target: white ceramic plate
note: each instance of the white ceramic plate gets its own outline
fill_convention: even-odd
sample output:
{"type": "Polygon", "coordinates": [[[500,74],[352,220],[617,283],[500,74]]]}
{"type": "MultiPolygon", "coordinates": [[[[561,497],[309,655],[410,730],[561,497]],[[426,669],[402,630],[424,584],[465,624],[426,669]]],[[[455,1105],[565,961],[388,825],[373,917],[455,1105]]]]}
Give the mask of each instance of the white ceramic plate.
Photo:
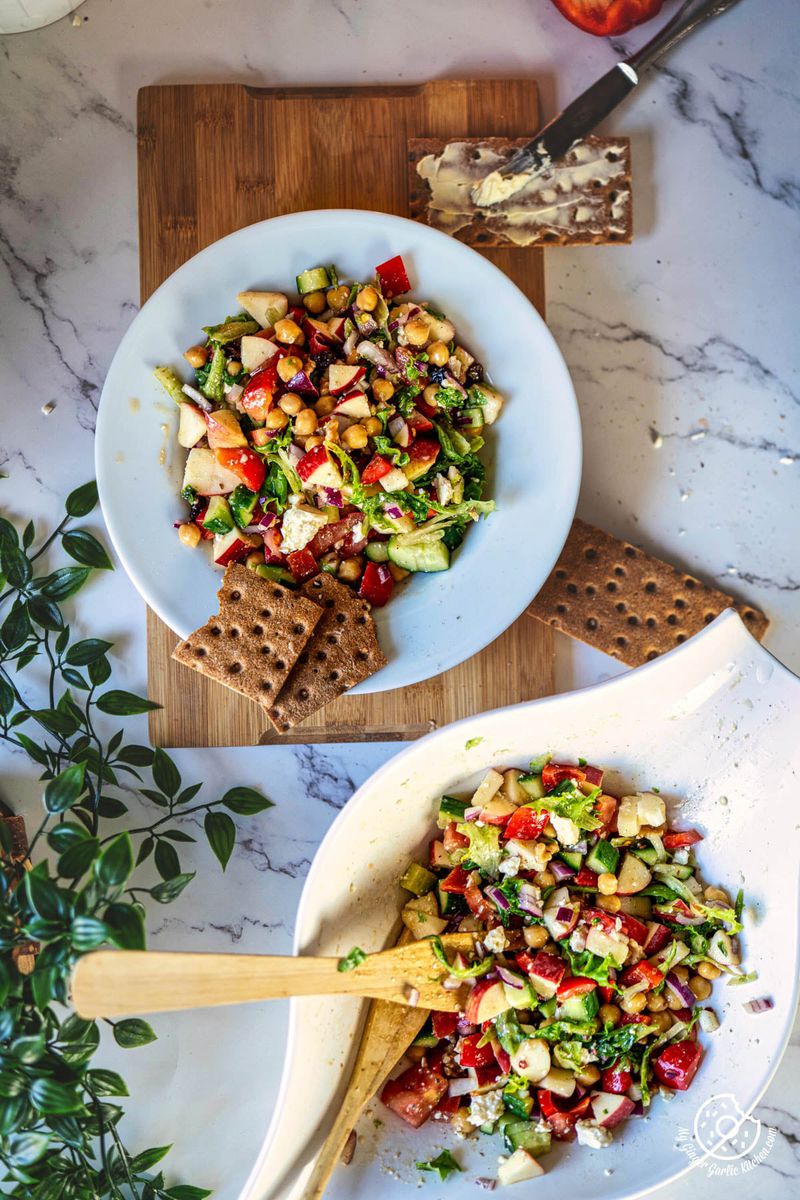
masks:
{"type": "Polygon", "coordinates": [[[551,570],[566,539],[575,510],[581,472],[581,436],[575,396],[564,361],[542,319],[524,295],[492,264],[462,243],[419,224],[383,213],[338,210],[299,213],[249,226],[208,247],[173,274],[146,303],[122,341],[107,376],[99,408],[96,441],[96,471],[106,525],[124,567],[147,604],[182,638],[204,623],[214,610],[220,578],[205,550],[190,552],[180,545],[172,523],[186,511],[178,497],[186,452],[176,445],[177,409],[151,376],[156,364],[182,364],[182,351],[197,340],[202,326],[221,319],[236,306],[236,293],[249,287],[292,290],[296,273],[319,262],[335,262],[343,276],[368,277],[377,264],[400,252],[408,265],[415,295],[432,300],[455,321],[459,336],[476,354],[508,401],[486,441],[487,495],[496,498],[497,512],[471,529],[449,572],[413,579],[376,616],[380,639],[390,664],[354,691],[373,692],[406,686],[437,674],[472,656],[502,633],[530,603],[551,570]]]}
{"type": "MultiPolygon", "coordinates": [[[[408,862],[428,845],[441,793],[478,779],[488,765],[522,766],[543,750],[573,762],[580,754],[605,768],[612,793],[660,786],[679,827],[696,826],[707,836],[697,851],[705,879],[744,891],[755,911],[742,936],[745,965],[759,972],[758,982],[732,988],[715,984],[712,1002],[722,1021],[717,1033],[703,1036],[705,1057],[690,1090],[667,1104],[657,1099],[648,1120],[629,1120],[606,1151],[559,1145],[542,1161],[548,1174],[513,1193],[542,1200],[578,1196],[585,1200],[627,1200],[676,1178],[690,1167],[678,1145],[681,1129],[691,1130],[696,1112],[708,1098],[732,1093],[744,1113],[750,1111],[770,1081],[789,1036],[798,991],[798,843],[796,803],[800,758],[796,733],[800,699],[800,682],[758,645],[734,613],[726,613],[687,644],[646,667],[596,687],[477,716],[445,728],[417,742],[390,761],[360,788],[333,824],[311,867],[298,912],[295,951],[338,956],[357,944],[370,952],[386,945],[404,896],[396,882],[408,862]],[[742,1002],[766,994],[776,1007],[758,1016],[746,1013],[742,1002]]],[[[302,1184],[346,1082],[363,1006],[358,1000],[325,998],[293,1000],[286,1062],[279,1099],[265,1146],[242,1197],[250,1200],[300,1200],[302,1184]]],[[[464,1143],[433,1122],[414,1132],[376,1101],[359,1124],[357,1153],[350,1167],[338,1169],[325,1195],[332,1200],[402,1200],[421,1179],[413,1164],[449,1144],[465,1170],[446,1182],[447,1200],[475,1200],[475,1177],[495,1174],[501,1139],[480,1138],[464,1143]]]]}

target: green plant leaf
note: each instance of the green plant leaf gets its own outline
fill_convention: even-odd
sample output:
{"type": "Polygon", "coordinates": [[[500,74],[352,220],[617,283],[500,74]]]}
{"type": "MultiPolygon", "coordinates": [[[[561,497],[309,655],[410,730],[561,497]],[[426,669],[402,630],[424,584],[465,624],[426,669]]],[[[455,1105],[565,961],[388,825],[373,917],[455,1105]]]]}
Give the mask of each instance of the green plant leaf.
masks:
{"type": "Polygon", "coordinates": [[[47,838],[49,846],[58,853],[62,853],[72,846],[89,839],[90,834],[83,826],[70,822],[62,822],[48,833],[47,838]]]}
{"type": "Polygon", "coordinates": [[[66,553],[76,561],[91,568],[113,570],[113,565],[106,551],[97,538],[86,530],[81,529],[66,532],[62,537],[62,546],[66,553]]]}
{"type": "Polygon", "coordinates": [[[90,681],[94,687],[100,686],[108,680],[111,674],[111,669],[110,664],[105,656],[101,656],[88,665],[88,672],[90,681]]]}
{"type": "Polygon", "coordinates": [[[57,867],[58,875],[65,879],[76,880],[85,874],[91,867],[100,849],[100,841],[96,838],[88,838],[83,841],[70,846],[58,859],[57,867]]]}
{"type": "Polygon", "coordinates": [[[60,631],[63,626],[63,617],[55,601],[42,594],[30,598],[28,605],[29,616],[35,624],[49,631],[60,631]]]}
{"type": "Polygon", "coordinates": [[[171,843],[164,841],[158,841],[155,848],[154,860],[157,871],[163,880],[171,880],[180,874],[180,864],[178,855],[171,843]]]}
{"type": "Polygon", "coordinates": [[[134,1048],[148,1044],[156,1039],[156,1035],[149,1023],[139,1018],[129,1018],[114,1023],[113,1028],[114,1037],[117,1044],[123,1048],[134,1048]]]}
{"type": "Polygon", "coordinates": [[[181,805],[186,804],[196,796],[203,786],[202,783],[197,783],[184,788],[175,799],[175,805],[181,805]]]}
{"type": "Polygon", "coordinates": [[[60,632],[56,640],[55,645],[56,653],[60,655],[64,653],[69,643],[70,633],[70,629],[69,625],[65,625],[60,632]]]}
{"type": "Polygon", "coordinates": [[[169,1200],[203,1200],[213,1194],[211,1190],[205,1189],[190,1185],[176,1185],[171,1188],[167,1189],[163,1192],[163,1196],[169,1198],[169,1200]]]}
{"type": "Polygon", "coordinates": [[[109,939],[120,949],[141,950],[145,949],[146,943],[144,920],[142,913],[136,906],[127,903],[117,902],[107,907],[104,913],[104,921],[109,930],[109,939]]]}
{"type": "Polygon", "coordinates": [[[49,812],[54,814],[64,812],[75,804],[84,790],[85,774],[85,762],[72,764],[63,771],[46,785],[44,797],[45,806],[49,812]]]}
{"type": "Polygon", "coordinates": [[[137,866],[144,862],[152,853],[155,846],[155,839],[150,836],[143,838],[138,851],[136,861],[137,866]]]}
{"type": "Polygon", "coordinates": [[[58,922],[63,918],[66,912],[66,906],[56,885],[40,871],[38,866],[35,870],[27,872],[24,880],[25,890],[30,906],[37,915],[49,922],[58,922]]]}
{"type": "Polygon", "coordinates": [[[17,530],[6,518],[0,516],[0,559],[7,548],[13,548],[17,546],[19,541],[17,530]]]}
{"type": "Polygon", "coordinates": [[[53,999],[62,998],[57,992],[59,982],[62,981],[63,970],[59,968],[42,969],[38,964],[30,978],[32,991],[35,1005],[42,1012],[53,999]]]}
{"type": "Polygon", "coordinates": [[[25,588],[31,579],[32,573],[31,564],[23,550],[17,546],[11,547],[3,547],[2,556],[3,571],[10,586],[16,589],[25,588]]]}
{"type": "Polygon", "coordinates": [[[119,799],[111,797],[103,797],[99,802],[97,811],[100,816],[106,819],[115,819],[127,814],[128,810],[127,805],[119,799]]]}
{"type": "Polygon", "coordinates": [[[150,896],[160,903],[169,903],[176,899],[195,876],[195,872],[179,874],[172,879],[164,881],[150,889],[150,896]]]}
{"type": "Polygon", "coordinates": [[[39,1161],[45,1153],[51,1140],[50,1135],[43,1132],[27,1131],[23,1133],[13,1135],[9,1138],[6,1150],[9,1162],[16,1166],[30,1166],[39,1161]]]}
{"type": "Polygon", "coordinates": [[[17,602],[13,605],[0,630],[0,640],[9,651],[17,649],[24,644],[31,631],[30,621],[27,606],[24,602],[17,602]]]}
{"type": "Polygon", "coordinates": [[[68,515],[74,518],[81,518],[87,516],[95,507],[98,501],[98,493],[96,481],[92,480],[71,491],[65,502],[65,508],[68,515]]]}
{"type": "Polygon", "coordinates": [[[25,1037],[21,1037],[16,1040],[12,1049],[14,1057],[23,1064],[31,1064],[37,1062],[42,1056],[44,1052],[45,1040],[43,1035],[33,1035],[25,1037]]]}
{"type": "Polygon", "coordinates": [[[77,593],[85,584],[91,573],[89,567],[66,567],[58,570],[48,576],[40,590],[47,596],[54,600],[64,600],[77,593]]]}
{"type": "Polygon", "coordinates": [[[95,874],[99,883],[110,889],[114,889],[123,885],[128,879],[133,870],[134,864],[133,848],[130,836],[126,831],[117,835],[105,848],[95,864],[95,874]]]}
{"type": "Polygon", "coordinates": [[[22,541],[23,546],[26,550],[30,547],[35,537],[35,527],[34,523],[31,519],[25,527],[23,532],[22,541]]]}
{"type": "Polygon", "coordinates": [[[117,755],[118,761],[137,767],[145,767],[150,766],[154,759],[154,753],[153,749],[147,746],[133,745],[128,745],[120,749],[117,755]]]}
{"type": "Polygon", "coordinates": [[[123,1079],[117,1072],[105,1069],[92,1069],[86,1072],[86,1079],[93,1093],[98,1096],[128,1096],[129,1092],[123,1079]]]}
{"type": "Polygon", "coordinates": [[[13,688],[4,680],[0,678],[0,714],[7,716],[12,710],[15,703],[15,698],[13,688]]]}
{"type": "Polygon", "coordinates": [[[230,858],[235,842],[236,830],[232,820],[226,813],[212,811],[206,813],[204,821],[204,828],[210,847],[219,861],[224,871],[230,858]]]}
{"type": "Polygon", "coordinates": [[[101,639],[91,638],[74,643],[67,652],[66,660],[70,665],[78,667],[88,665],[105,655],[112,647],[113,643],[101,639]]]}
{"type": "Polygon", "coordinates": [[[236,787],[228,791],[223,797],[221,803],[231,811],[239,815],[254,815],[275,805],[255,789],[247,787],[236,787]]]}
{"type": "Polygon", "coordinates": [[[83,1107],[82,1100],[76,1089],[52,1079],[45,1077],[35,1079],[30,1089],[29,1094],[30,1101],[39,1112],[57,1114],[79,1112],[83,1107]]]}
{"type": "Polygon", "coordinates": [[[153,1166],[164,1158],[171,1148],[171,1144],[160,1147],[155,1147],[144,1151],[132,1158],[130,1165],[133,1174],[140,1174],[150,1170],[153,1166]]]}
{"type": "Polygon", "coordinates": [[[71,938],[73,946],[78,953],[83,953],[105,944],[109,941],[109,931],[104,922],[94,917],[81,915],[74,918],[71,927],[71,938]]]}
{"type": "Polygon", "coordinates": [[[182,831],[177,830],[163,830],[159,831],[160,837],[169,839],[175,842],[182,843],[195,843],[196,839],[192,836],[182,831]]]}
{"type": "Polygon", "coordinates": [[[120,690],[113,690],[105,693],[99,697],[96,703],[99,710],[109,715],[120,716],[136,715],[144,713],[160,708],[161,706],[153,702],[129,692],[120,690]]]}
{"type": "Polygon", "coordinates": [[[4,1005],[9,992],[10,982],[10,978],[9,973],[4,961],[0,958],[0,1008],[4,1005]]]}
{"type": "Polygon", "coordinates": [[[68,737],[72,736],[77,730],[77,722],[73,716],[65,712],[49,709],[42,710],[32,710],[29,715],[33,718],[49,732],[68,737]]]}
{"type": "Polygon", "coordinates": [[[160,747],[156,747],[152,767],[153,779],[159,789],[169,797],[173,797],[181,786],[181,776],[172,759],[160,747]]]}
{"type": "Polygon", "coordinates": [[[90,685],[80,673],[71,667],[62,667],[62,675],[66,682],[80,690],[89,691],[90,685]]]}

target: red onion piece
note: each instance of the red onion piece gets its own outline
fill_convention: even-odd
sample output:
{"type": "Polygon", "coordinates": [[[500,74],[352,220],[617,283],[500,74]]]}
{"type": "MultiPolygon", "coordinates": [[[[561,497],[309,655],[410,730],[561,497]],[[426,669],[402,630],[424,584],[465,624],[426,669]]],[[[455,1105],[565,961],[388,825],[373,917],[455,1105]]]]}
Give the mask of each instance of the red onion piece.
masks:
{"type": "Polygon", "coordinates": [[[493,886],[485,887],[485,895],[500,909],[504,912],[510,908],[510,903],[507,897],[501,892],[499,888],[493,886]]]}
{"type": "Polygon", "coordinates": [[[557,909],[555,917],[556,921],[566,924],[568,924],[572,921],[574,913],[574,907],[560,906],[557,909]]]}
{"type": "Polygon", "coordinates": [[[313,382],[305,371],[300,371],[292,378],[287,386],[290,391],[300,394],[317,397],[319,393],[313,382]]]}
{"type": "Polygon", "coordinates": [[[384,510],[387,516],[393,519],[399,519],[403,517],[403,511],[397,504],[389,504],[384,507],[384,510]]]}
{"type": "Polygon", "coordinates": [[[516,989],[523,989],[525,985],[525,980],[518,974],[499,964],[497,970],[497,974],[502,981],[509,986],[516,989]]]}
{"type": "Polygon", "coordinates": [[[478,1031],[478,1026],[466,1020],[463,1014],[459,1014],[457,1024],[457,1031],[460,1036],[470,1036],[478,1031]]]}
{"type": "Polygon", "coordinates": [[[683,1005],[691,1009],[694,1005],[696,1001],[696,997],[687,983],[682,982],[672,970],[667,974],[666,983],[675,996],[680,999],[683,1005]]]}
{"type": "Polygon", "coordinates": [[[365,340],[358,343],[357,348],[358,355],[374,365],[397,375],[398,368],[395,359],[389,352],[373,343],[365,340]]]}
{"type": "Polygon", "coordinates": [[[471,1079],[465,1076],[460,1078],[450,1079],[448,1087],[448,1095],[452,1097],[456,1097],[468,1094],[473,1090],[474,1085],[471,1079]]]}
{"type": "Polygon", "coordinates": [[[532,884],[524,883],[520,886],[517,899],[519,907],[528,914],[533,916],[540,917],[544,914],[541,902],[532,884]]]}
{"type": "Polygon", "coordinates": [[[185,383],[182,388],[183,393],[187,395],[191,400],[205,411],[211,411],[213,406],[201,392],[185,383]]]}
{"type": "Polygon", "coordinates": [[[473,807],[468,807],[464,812],[464,820],[467,822],[475,822],[480,816],[482,810],[478,805],[473,807]]]}
{"type": "Polygon", "coordinates": [[[287,454],[290,461],[293,466],[296,466],[304,455],[303,449],[292,442],[287,448],[287,454]]]}
{"type": "Polygon", "coordinates": [[[486,1190],[490,1191],[495,1189],[497,1185],[497,1180],[489,1177],[477,1177],[474,1182],[480,1187],[486,1190]]]}
{"type": "Polygon", "coordinates": [[[408,985],[405,990],[406,999],[409,1006],[414,1007],[418,1006],[420,998],[420,991],[415,987],[408,985]]]}
{"type": "Polygon", "coordinates": [[[566,863],[552,859],[547,865],[554,876],[557,882],[561,882],[572,877],[576,874],[575,870],[566,863]]]}
{"type": "Polygon", "coordinates": [[[747,1013],[761,1013],[770,1010],[774,1007],[774,1002],[771,998],[762,997],[748,1001],[742,1005],[747,1013]]]}

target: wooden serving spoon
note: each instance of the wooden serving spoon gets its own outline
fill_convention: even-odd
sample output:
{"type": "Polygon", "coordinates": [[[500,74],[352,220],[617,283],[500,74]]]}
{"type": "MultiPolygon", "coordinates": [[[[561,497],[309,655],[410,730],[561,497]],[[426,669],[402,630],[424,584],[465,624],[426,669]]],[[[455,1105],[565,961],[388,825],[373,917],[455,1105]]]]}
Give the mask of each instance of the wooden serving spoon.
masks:
{"type": "MultiPolygon", "coordinates": [[[[460,990],[448,990],[441,986],[449,971],[434,955],[431,939],[423,939],[370,955],[352,969],[340,970],[342,959],[300,956],[288,957],[153,951],[96,951],[81,958],[74,969],[71,983],[72,1003],[84,1019],[232,1004],[305,995],[357,995],[426,1010],[457,1011],[463,1006],[460,990]]],[[[441,940],[448,957],[458,952],[469,955],[474,948],[474,934],[446,934],[441,940]]]]}

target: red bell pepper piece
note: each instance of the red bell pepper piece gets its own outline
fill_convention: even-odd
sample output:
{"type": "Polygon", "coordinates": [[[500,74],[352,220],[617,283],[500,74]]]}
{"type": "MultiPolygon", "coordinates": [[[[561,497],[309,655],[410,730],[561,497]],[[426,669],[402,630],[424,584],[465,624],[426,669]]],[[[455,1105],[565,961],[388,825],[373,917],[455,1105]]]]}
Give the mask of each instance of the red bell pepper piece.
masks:
{"type": "Polygon", "coordinates": [[[385,1085],[381,1093],[382,1102],[410,1125],[417,1128],[427,1120],[448,1091],[448,1081],[443,1075],[427,1066],[419,1064],[406,1069],[397,1079],[391,1080],[385,1085]]]}
{"type": "Polygon", "coordinates": [[[361,475],[361,479],[362,483],[368,485],[376,483],[384,476],[392,470],[392,465],[388,460],[377,454],[375,454],[365,468],[361,475]]]}
{"type": "Polygon", "coordinates": [[[535,960],[535,955],[526,950],[516,953],[516,964],[523,972],[530,974],[535,960]]]}
{"type": "Polygon", "coordinates": [[[462,1038],[458,1044],[458,1052],[460,1065],[465,1068],[485,1067],[495,1062],[495,1056],[491,1046],[488,1042],[482,1046],[478,1045],[484,1034],[476,1033],[462,1038]]]}
{"type": "Polygon", "coordinates": [[[555,1097],[548,1089],[537,1089],[537,1096],[542,1116],[550,1126],[553,1135],[557,1140],[572,1141],[575,1137],[575,1122],[588,1111],[591,1101],[591,1094],[588,1093],[569,1107],[569,1101],[555,1097]]]}
{"type": "Polygon", "coordinates": [[[215,455],[219,463],[237,475],[251,491],[259,492],[266,475],[266,466],[262,458],[251,450],[244,448],[238,448],[228,449],[215,449],[215,455]]]}
{"type": "Polygon", "coordinates": [[[410,289],[410,283],[404,262],[401,256],[396,256],[376,267],[376,274],[379,280],[385,297],[389,299],[407,293],[410,289]]]}
{"type": "Polygon", "coordinates": [[[459,865],[454,868],[439,884],[440,890],[451,893],[463,895],[470,882],[470,877],[464,868],[459,865]]]}
{"type": "Polygon", "coordinates": [[[541,835],[549,820],[549,813],[536,811],[530,807],[524,805],[517,808],[504,828],[502,836],[507,839],[528,840],[534,840],[541,835]]]}
{"type": "Polygon", "coordinates": [[[469,838],[463,834],[459,833],[456,827],[456,822],[450,822],[444,831],[443,838],[443,844],[446,851],[451,854],[455,851],[469,846],[469,838]]]}
{"type": "Polygon", "coordinates": [[[454,1012],[443,1012],[433,1011],[431,1015],[433,1032],[434,1036],[440,1039],[447,1037],[456,1031],[458,1020],[458,1014],[454,1012]]]}
{"type": "Polygon", "coordinates": [[[557,998],[561,1000],[590,993],[597,988],[597,984],[595,980],[583,977],[570,977],[562,980],[557,989],[557,998]]]}
{"type": "Polygon", "coordinates": [[[583,866],[570,882],[575,886],[596,889],[598,876],[595,872],[583,866]]]}
{"type": "Polygon", "coordinates": [[[275,355],[265,367],[253,374],[245,387],[239,402],[246,413],[255,421],[265,421],[267,416],[273,405],[279,384],[277,372],[277,362],[280,355],[275,355]]]}
{"type": "Polygon", "coordinates": [[[391,596],[394,585],[394,581],[387,564],[368,561],[365,567],[358,593],[360,597],[366,600],[374,607],[381,607],[385,605],[391,596]]]}
{"type": "Polygon", "coordinates": [[[631,1072],[618,1062],[612,1066],[602,1071],[602,1091],[617,1094],[625,1094],[631,1086],[633,1081],[631,1072]]]}
{"type": "Polygon", "coordinates": [[[599,985],[599,991],[604,1004],[612,1003],[615,994],[615,990],[613,987],[605,985],[599,985]]]}
{"type": "Polygon", "coordinates": [[[287,562],[289,569],[299,583],[316,576],[319,572],[319,564],[307,547],[291,553],[287,556],[287,562]]]}
{"type": "Polygon", "coordinates": [[[648,936],[647,926],[637,919],[625,913],[610,914],[599,908],[590,908],[585,911],[583,919],[590,923],[596,920],[600,922],[605,930],[616,928],[616,922],[619,921],[623,932],[628,937],[643,946],[648,936]]]}
{"type": "Polygon", "coordinates": [[[552,0],[552,2],[567,20],[581,29],[598,37],[618,36],[625,33],[637,25],[649,20],[658,14],[662,8],[663,0],[552,0]]]}
{"type": "Polygon", "coordinates": [[[640,982],[646,982],[649,988],[654,988],[664,981],[664,974],[646,960],[642,961],[627,968],[620,978],[620,985],[624,988],[640,982]]]}
{"type": "Polygon", "coordinates": [[[692,829],[685,831],[674,831],[664,835],[662,840],[666,849],[671,850],[683,847],[691,846],[702,840],[704,835],[700,834],[697,830],[692,829]]]}
{"type": "Polygon", "coordinates": [[[457,1096],[448,1096],[443,1098],[436,1107],[432,1115],[432,1120],[446,1121],[450,1121],[458,1110],[461,1104],[461,1098],[457,1096]]]}
{"type": "Polygon", "coordinates": [[[578,783],[586,782],[586,773],[580,768],[566,764],[560,764],[551,762],[546,764],[542,770],[542,783],[546,792],[550,792],[560,783],[566,779],[571,779],[578,783]]]}
{"type": "Polygon", "coordinates": [[[437,408],[426,401],[421,397],[417,397],[415,401],[416,409],[429,418],[435,418],[437,415],[437,408]]]}
{"type": "Polygon", "coordinates": [[[702,1056],[702,1047],[696,1042],[686,1040],[667,1046],[653,1061],[653,1070],[657,1079],[667,1087],[682,1091],[688,1089],[698,1069],[702,1056]]]}

